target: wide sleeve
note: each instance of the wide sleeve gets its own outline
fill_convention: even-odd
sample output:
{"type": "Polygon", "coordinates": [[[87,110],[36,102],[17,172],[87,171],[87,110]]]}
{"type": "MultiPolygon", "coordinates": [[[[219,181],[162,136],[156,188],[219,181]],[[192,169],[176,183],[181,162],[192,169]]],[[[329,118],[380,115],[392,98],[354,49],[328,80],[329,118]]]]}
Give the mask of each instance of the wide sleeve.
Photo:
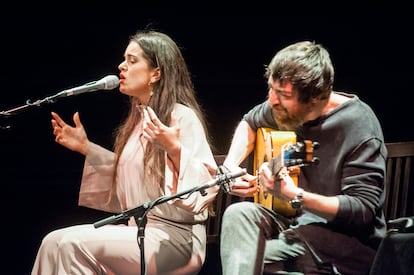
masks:
{"type": "MultiPolygon", "coordinates": [[[[175,109],[175,114],[177,117],[180,130],[181,155],[179,172],[175,170],[173,165],[166,156],[166,171],[165,192],[166,196],[190,190],[199,186],[214,183],[215,170],[218,168],[206,137],[206,134],[199,120],[194,112],[190,109],[182,105],[178,105],[175,109]]],[[[179,199],[168,201],[179,207],[192,213],[198,214],[207,208],[208,204],[215,199],[218,189],[218,185],[214,185],[210,188],[206,189],[204,195],[199,192],[195,192],[184,199],[179,199]]]]}
{"type": "Polygon", "coordinates": [[[78,205],[113,213],[120,212],[122,209],[119,200],[117,199],[116,192],[111,192],[113,180],[115,155],[113,152],[93,143],[91,143],[88,150],[88,153],[85,160],[81,182],[78,205]],[[108,198],[112,195],[111,199],[108,198]]]}

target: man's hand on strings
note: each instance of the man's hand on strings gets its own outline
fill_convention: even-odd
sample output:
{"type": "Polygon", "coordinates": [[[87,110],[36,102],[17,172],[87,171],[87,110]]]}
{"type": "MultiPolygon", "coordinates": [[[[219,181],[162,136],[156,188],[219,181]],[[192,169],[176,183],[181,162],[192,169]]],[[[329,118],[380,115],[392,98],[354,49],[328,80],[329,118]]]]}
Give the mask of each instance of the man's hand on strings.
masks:
{"type": "Polygon", "coordinates": [[[281,168],[276,175],[273,175],[271,171],[267,162],[265,162],[260,166],[259,171],[259,180],[265,191],[277,197],[285,200],[289,200],[289,198],[286,194],[291,194],[292,190],[296,190],[296,185],[292,178],[290,177],[288,168],[284,167],[281,168]]]}

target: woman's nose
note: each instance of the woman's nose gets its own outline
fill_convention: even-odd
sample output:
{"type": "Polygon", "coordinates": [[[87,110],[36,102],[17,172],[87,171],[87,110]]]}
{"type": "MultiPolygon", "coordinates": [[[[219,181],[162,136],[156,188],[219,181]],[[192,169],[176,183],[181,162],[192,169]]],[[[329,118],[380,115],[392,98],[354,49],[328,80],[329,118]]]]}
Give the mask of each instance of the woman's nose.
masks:
{"type": "Polygon", "coordinates": [[[121,71],[126,69],[125,66],[126,62],[124,61],[122,62],[118,65],[118,69],[121,71]]]}

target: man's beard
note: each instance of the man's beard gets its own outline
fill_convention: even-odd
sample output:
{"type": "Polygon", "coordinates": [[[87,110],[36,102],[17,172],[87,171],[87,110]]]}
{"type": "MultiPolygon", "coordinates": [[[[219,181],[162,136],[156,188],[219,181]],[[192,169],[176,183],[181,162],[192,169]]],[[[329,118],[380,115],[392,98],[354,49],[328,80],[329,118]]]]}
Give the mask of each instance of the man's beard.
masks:
{"type": "Polygon", "coordinates": [[[280,108],[277,111],[273,109],[273,112],[275,120],[280,130],[287,131],[294,131],[301,127],[305,121],[303,118],[305,116],[302,114],[290,114],[283,108],[281,111],[280,108]]]}

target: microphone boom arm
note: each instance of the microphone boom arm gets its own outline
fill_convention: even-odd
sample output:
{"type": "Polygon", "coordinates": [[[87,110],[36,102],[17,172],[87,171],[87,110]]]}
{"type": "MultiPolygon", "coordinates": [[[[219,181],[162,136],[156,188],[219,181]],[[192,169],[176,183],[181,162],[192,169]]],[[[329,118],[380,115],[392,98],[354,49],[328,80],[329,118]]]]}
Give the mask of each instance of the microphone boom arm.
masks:
{"type": "Polygon", "coordinates": [[[38,107],[45,103],[54,103],[57,99],[87,92],[90,92],[98,90],[111,90],[119,86],[119,80],[117,76],[113,75],[108,75],[100,80],[91,82],[75,88],[65,90],[54,95],[46,97],[47,98],[37,100],[33,102],[29,99],[24,105],[0,112],[0,116],[9,117],[7,116],[13,115],[30,107],[36,106],[38,107]]]}
{"type": "Polygon", "coordinates": [[[162,196],[151,202],[147,202],[137,207],[130,209],[124,211],[120,213],[103,219],[94,223],[94,227],[97,228],[107,224],[113,223],[122,220],[126,219],[133,216],[135,217],[144,215],[151,209],[155,206],[159,204],[163,203],[176,198],[180,198],[186,195],[190,196],[191,194],[199,191],[203,196],[207,194],[205,190],[216,185],[219,185],[227,183],[231,180],[246,174],[246,169],[242,169],[236,172],[230,173],[224,173],[216,175],[215,179],[211,180],[203,185],[197,186],[181,192],[179,192],[170,196],[162,196]]]}

